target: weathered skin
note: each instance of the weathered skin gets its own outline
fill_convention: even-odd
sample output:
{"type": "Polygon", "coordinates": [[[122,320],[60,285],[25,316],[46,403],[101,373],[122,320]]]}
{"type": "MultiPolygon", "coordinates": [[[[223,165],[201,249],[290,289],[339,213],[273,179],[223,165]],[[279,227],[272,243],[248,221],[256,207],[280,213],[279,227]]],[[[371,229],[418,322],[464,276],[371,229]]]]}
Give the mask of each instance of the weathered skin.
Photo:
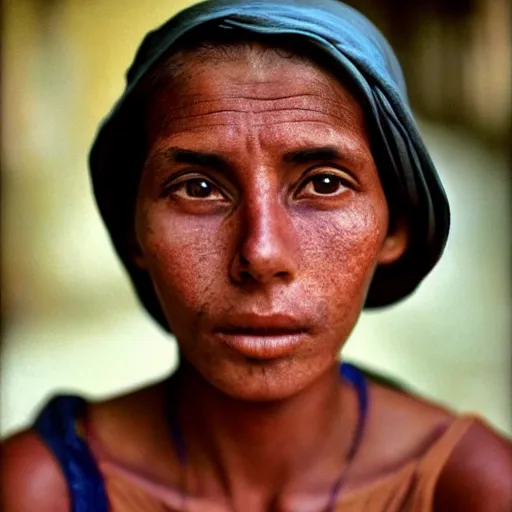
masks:
{"type": "Polygon", "coordinates": [[[400,255],[406,238],[388,237],[388,210],[371,151],[361,108],[351,94],[324,71],[305,63],[281,59],[269,64],[254,56],[250,62],[218,62],[214,65],[192,63],[188,78],[156,101],[150,119],[150,150],[139,189],[135,228],[141,252],[138,262],[149,270],[166,315],[184,356],[210,384],[232,396],[248,400],[283,399],[305,388],[331,367],[358,317],[376,265],[400,255]],[[267,361],[252,361],[223,344],[215,334],[216,328],[234,317],[249,313],[261,315],[283,314],[293,316],[307,331],[297,348],[267,361]],[[172,160],[172,149],[216,154],[224,163],[221,169],[206,165],[183,164],[172,160]],[[314,158],[302,163],[289,161],[286,155],[294,151],[332,146],[340,155],[336,158],[314,158]],[[187,197],[186,179],[202,177],[215,185],[208,199],[187,197]],[[311,176],[333,175],[332,194],[322,195],[314,191],[311,176]],[[177,190],[168,191],[174,182],[182,184],[177,190]]]}
{"type": "Polygon", "coordinates": [[[186,363],[180,393],[183,405],[194,400],[194,408],[182,406],[181,419],[192,442],[191,461],[199,487],[219,487],[210,475],[221,474],[238,509],[266,508],[270,500],[282,501],[291,477],[303,496],[323,488],[325,501],[331,483],[337,478],[355,423],[353,396],[344,396],[337,368],[338,353],[358,318],[376,265],[397,258],[405,248],[405,233],[388,235],[388,209],[370,148],[363,113],[355,98],[327,73],[308,63],[288,59],[266,60],[254,55],[243,61],[219,61],[214,66],[192,61],[185,78],[155,100],[149,118],[149,153],[141,179],[136,212],[136,236],[140,251],[134,255],[138,264],[148,270],[186,363]],[[293,318],[303,331],[298,344],[271,351],[276,337],[269,337],[254,354],[236,350],[216,331],[231,322],[252,324],[253,316],[266,317],[278,314],[293,318]],[[216,155],[217,165],[182,163],[175,155],[179,150],[216,155]],[[192,197],[186,179],[206,178],[213,188],[205,198],[192,197]],[[318,155],[295,161],[289,157],[295,152],[329,147],[334,155],[318,155]],[[326,194],[317,192],[311,178],[329,175],[333,181],[326,194]],[[333,451],[317,441],[322,435],[344,449],[333,451]],[[229,399],[267,403],[266,408],[229,399]],[[208,423],[208,431],[197,426],[208,423]]]}
{"type": "MultiPolygon", "coordinates": [[[[129,480],[138,473],[147,485],[164,489],[166,510],[194,512],[314,512],[325,509],[332,486],[344,469],[358,414],[354,390],[339,378],[337,356],[359,316],[375,266],[395,261],[408,245],[404,219],[390,233],[388,209],[372,154],[361,108],[349,91],[328,74],[309,62],[251,52],[238,59],[196,59],[189,55],[185,71],[152,101],[148,119],[148,156],[140,184],[135,219],[133,259],[149,272],[169,323],[177,337],[182,357],[179,373],[171,380],[176,402],[176,414],[184,433],[188,462],[185,472],[179,465],[164,413],[170,398],[162,382],[108,401],[89,405],[85,422],[95,457],[130,471],[104,473],[111,508],[114,512],[163,511],[163,501],[129,480]],[[188,500],[183,502],[183,481],[188,500]]],[[[342,490],[361,490],[424,454],[453,420],[452,413],[403,393],[369,383],[370,406],[362,445],[342,490]]],[[[512,459],[509,443],[477,422],[462,440],[438,476],[433,511],[508,512],[511,499],[512,459]]],[[[6,441],[3,468],[4,509],[8,512],[68,512],[69,501],[64,477],[51,453],[31,429],[6,441]]]]}

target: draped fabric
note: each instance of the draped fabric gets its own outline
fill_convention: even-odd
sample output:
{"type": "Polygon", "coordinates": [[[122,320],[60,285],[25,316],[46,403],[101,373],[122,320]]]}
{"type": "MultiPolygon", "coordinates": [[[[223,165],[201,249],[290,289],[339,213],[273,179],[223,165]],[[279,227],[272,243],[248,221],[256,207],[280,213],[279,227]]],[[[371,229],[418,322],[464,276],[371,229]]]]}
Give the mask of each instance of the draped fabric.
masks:
{"type": "Polygon", "coordinates": [[[382,181],[393,188],[393,195],[387,194],[390,211],[398,203],[408,226],[410,238],[407,251],[396,263],[377,267],[364,307],[378,307],[393,303],[410,294],[439,260],[447,239],[450,219],[448,202],[434,166],[415,124],[408,104],[403,76],[394,53],[380,32],[361,14],[340,2],[332,0],[213,0],[198,4],[181,12],[145,37],[127,74],[125,91],[99,129],[90,154],[90,170],[96,200],[117,252],[127,269],[142,302],[155,319],[168,328],[148,275],[131,261],[129,232],[132,228],[135,196],[144,155],[144,137],[141,119],[129,105],[144,78],[175,48],[183,37],[206,26],[210,30],[248,32],[259,37],[301,38],[328,57],[334,74],[339,73],[348,78],[356,89],[373,137],[374,156],[382,181]]]}

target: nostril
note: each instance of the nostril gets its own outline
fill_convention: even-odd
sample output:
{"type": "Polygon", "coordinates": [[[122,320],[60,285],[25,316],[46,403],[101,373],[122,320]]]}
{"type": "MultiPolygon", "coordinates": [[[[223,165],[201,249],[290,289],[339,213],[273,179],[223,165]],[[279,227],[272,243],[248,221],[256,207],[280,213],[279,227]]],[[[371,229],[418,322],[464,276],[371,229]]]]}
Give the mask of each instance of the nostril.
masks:
{"type": "Polygon", "coordinates": [[[291,255],[287,253],[287,246],[263,247],[251,247],[247,244],[238,249],[231,263],[230,272],[230,276],[231,280],[239,285],[245,285],[266,284],[274,280],[284,282],[288,282],[294,279],[295,271],[295,264],[291,255]]]}
{"type": "Polygon", "coordinates": [[[241,282],[248,282],[253,281],[255,280],[251,273],[248,271],[247,271],[244,270],[239,272],[239,278],[241,282]]]}

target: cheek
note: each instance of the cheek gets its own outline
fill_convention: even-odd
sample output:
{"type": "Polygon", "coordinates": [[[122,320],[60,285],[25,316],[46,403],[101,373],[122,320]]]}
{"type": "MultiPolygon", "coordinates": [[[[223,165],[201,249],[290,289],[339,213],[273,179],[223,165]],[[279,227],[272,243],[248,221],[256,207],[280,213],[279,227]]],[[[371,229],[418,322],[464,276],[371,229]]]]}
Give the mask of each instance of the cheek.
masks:
{"type": "Polygon", "coordinates": [[[145,214],[140,226],[139,232],[144,233],[139,239],[144,255],[146,265],[157,294],[169,320],[174,327],[175,319],[185,315],[188,319],[194,312],[199,315],[214,294],[216,285],[222,276],[222,270],[227,267],[225,259],[228,249],[227,241],[221,236],[220,219],[212,217],[208,218],[204,217],[199,221],[197,217],[180,215],[162,208],[154,207],[145,214]]]}
{"type": "Polygon", "coordinates": [[[372,278],[381,246],[383,242],[386,226],[379,209],[373,209],[371,201],[363,201],[352,207],[336,211],[312,213],[312,218],[301,221],[297,231],[301,234],[304,258],[308,268],[309,286],[317,291],[329,305],[329,309],[339,316],[340,312],[358,315],[363,305],[367,290],[372,278]]]}

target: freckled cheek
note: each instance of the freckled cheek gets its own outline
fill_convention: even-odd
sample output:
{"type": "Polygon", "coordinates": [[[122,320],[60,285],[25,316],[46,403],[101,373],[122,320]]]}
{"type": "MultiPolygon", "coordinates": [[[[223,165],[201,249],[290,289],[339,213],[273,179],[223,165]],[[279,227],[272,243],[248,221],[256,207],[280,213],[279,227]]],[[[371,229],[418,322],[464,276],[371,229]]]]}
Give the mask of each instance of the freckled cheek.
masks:
{"type": "Polygon", "coordinates": [[[304,252],[304,264],[307,269],[309,287],[324,297],[326,301],[339,311],[346,311],[353,307],[357,309],[362,303],[373,274],[382,241],[382,228],[372,208],[367,209],[349,209],[333,212],[320,212],[315,214],[315,222],[309,222],[298,230],[302,235],[301,245],[307,248],[304,252]]]}
{"type": "Polygon", "coordinates": [[[167,212],[162,215],[148,213],[146,220],[145,235],[142,244],[147,266],[157,293],[166,310],[166,305],[170,305],[172,310],[181,309],[197,310],[200,305],[206,302],[223,276],[222,270],[226,267],[227,242],[219,235],[220,222],[215,219],[203,219],[199,222],[197,218],[167,212]]]}

